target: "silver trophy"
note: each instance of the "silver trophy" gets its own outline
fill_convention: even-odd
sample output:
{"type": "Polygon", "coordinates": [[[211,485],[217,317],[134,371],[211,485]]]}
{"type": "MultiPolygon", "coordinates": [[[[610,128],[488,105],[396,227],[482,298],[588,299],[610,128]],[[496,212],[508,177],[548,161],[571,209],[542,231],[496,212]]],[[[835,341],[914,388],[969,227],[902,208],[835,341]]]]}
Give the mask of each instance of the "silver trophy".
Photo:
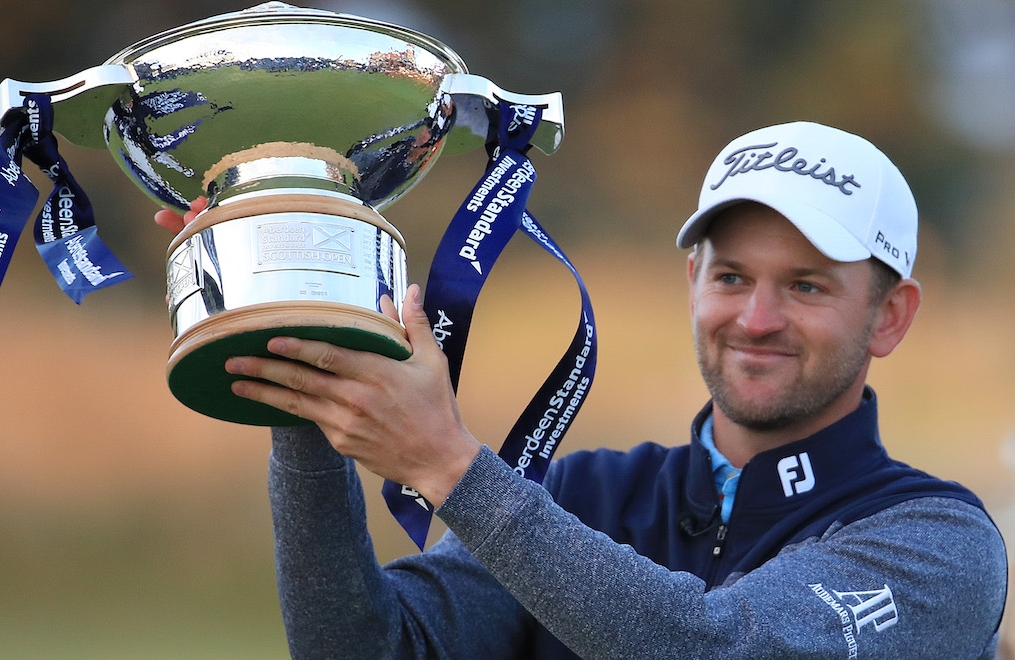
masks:
{"type": "Polygon", "coordinates": [[[403,359],[411,353],[403,327],[379,311],[379,299],[387,293],[399,307],[407,285],[405,246],[401,234],[378,213],[416,185],[442,152],[457,153],[484,145],[494,109],[501,102],[542,107],[542,119],[532,144],[549,155],[564,137],[561,94],[525,95],[506,92],[482,77],[469,74],[463,60],[443,43],[413,30],[365,18],[269,2],[249,9],[209,18],[158,34],[126,48],[103,64],[62,80],[39,84],[5,80],[0,85],[0,115],[22,106],[25,94],[49,94],[54,102],[54,129],[76,145],[108,149],[128,177],[158,204],[185,211],[196,197],[207,196],[211,204],[169,244],[166,265],[169,314],[174,331],[167,371],[170,390],[185,405],[211,417],[253,425],[302,424],[305,420],[232,395],[224,361],[232,355],[266,355],[266,340],[280,334],[311,338],[403,359]]]}

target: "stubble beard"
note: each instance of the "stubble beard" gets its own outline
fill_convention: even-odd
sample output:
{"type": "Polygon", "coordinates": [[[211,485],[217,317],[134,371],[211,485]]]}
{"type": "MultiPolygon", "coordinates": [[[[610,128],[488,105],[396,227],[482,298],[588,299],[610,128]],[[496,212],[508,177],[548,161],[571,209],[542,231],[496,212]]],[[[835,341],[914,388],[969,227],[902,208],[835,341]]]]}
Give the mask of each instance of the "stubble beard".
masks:
{"type": "MultiPolygon", "coordinates": [[[[802,376],[769,401],[753,401],[745,399],[736,394],[720,359],[705,359],[708,354],[705,341],[696,330],[694,334],[697,357],[701,374],[717,408],[734,423],[755,431],[770,431],[784,428],[813,417],[831,405],[853,385],[866,364],[874,319],[868,319],[861,333],[851,342],[842,346],[839,351],[823,359],[813,374],[802,376]]],[[[759,346],[770,342],[762,340],[753,342],[759,346]]],[[[750,343],[747,339],[740,344],[750,343]]]]}

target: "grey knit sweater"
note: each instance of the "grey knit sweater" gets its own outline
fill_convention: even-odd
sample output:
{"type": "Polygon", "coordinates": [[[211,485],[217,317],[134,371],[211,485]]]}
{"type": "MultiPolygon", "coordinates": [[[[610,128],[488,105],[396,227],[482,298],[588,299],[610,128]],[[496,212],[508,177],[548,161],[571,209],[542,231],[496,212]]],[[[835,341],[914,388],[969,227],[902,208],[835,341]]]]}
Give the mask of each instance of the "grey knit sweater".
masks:
{"type": "Polygon", "coordinates": [[[732,576],[713,590],[692,573],[671,571],[590,528],[558,506],[544,488],[517,476],[486,447],[437,513],[452,531],[426,552],[379,567],[367,532],[362,488],[352,462],[335,452],[316,428],[274,429],[270,477],[280,602],[293,658],[416,658],[483,659],[535,657],[533,630],[541,625],[581,658],[993,658],[1007,582],[1005,548],[996,528],[982,510],[953,498],[927,497],[906,501],[847,525],[832,525],[822,534],[787,547],[754,571],[732,576]],[[852,585],[885,584],[885,589],[854,591],[852,585]]]}

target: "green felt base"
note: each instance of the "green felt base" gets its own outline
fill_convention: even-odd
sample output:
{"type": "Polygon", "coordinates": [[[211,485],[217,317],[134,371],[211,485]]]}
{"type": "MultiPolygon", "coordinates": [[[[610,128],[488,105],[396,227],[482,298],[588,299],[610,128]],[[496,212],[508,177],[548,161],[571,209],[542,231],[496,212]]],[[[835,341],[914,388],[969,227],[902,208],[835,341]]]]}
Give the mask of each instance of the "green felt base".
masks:
{"type": "Polygon", "coordinates": [[[266,426],[304,426],[312,422],[263,404],[238,397],[231,392],[231,383],[242,378],[225,372],[224,363],[228,358],[238,356],[279,357],[267,351],[266,344],[272,337],[287,336],[324,341],[339,346],[376,353],[399,360],[408,358],[411,353],[390,337],[356,328],[339,327],[297,326],[262,329],[228,335],[198,347],[179,359],[168,374],[168,385],[174,396],[186,406],[200,413],[217,419],[249,425],[266,426]]]}

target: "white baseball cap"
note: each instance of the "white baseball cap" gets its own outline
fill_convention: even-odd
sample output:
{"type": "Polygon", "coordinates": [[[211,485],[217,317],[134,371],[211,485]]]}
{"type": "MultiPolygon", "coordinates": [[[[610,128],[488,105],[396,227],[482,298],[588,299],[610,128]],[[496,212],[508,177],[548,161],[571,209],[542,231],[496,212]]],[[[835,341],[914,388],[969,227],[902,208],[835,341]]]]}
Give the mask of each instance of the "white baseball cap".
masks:
{"type": "Polygon", "coordinates": [[[835,261],[852,262],[874,257],[889,265],[903,277],[910,277],[917,250],[917,208],[912,192],[899,170],[882,152],[867,140],[841,130],[810,122],[795,122],[758,129],[733,140],[715,159],[708,170],[699,198],[698,210],[685,222],[677,237],[677,247],[690,248],[705,236],[709,223],[720,210],[740,202],[753,201],[769,206],[790,220],[819,251],[835,261]]]}

